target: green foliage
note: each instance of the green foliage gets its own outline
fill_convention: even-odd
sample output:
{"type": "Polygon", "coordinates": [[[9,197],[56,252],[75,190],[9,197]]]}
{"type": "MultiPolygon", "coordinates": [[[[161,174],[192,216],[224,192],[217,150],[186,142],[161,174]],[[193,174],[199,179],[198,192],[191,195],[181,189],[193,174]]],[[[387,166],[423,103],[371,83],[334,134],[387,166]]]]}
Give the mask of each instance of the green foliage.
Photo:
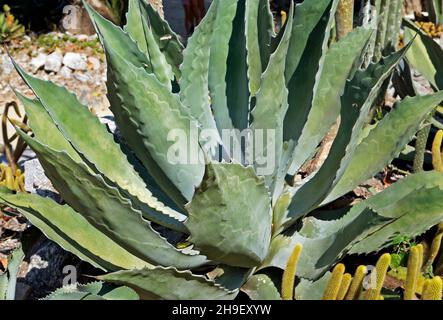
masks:
{"type": "MultiPolygon", "coordinates": [[[[273,35],[267,0],[215,0],[184,51],[177,37],[151,6],[140,0],[130,0],[127,25],[122,29],[106,20],[85,4],[105,49],[108,66],[108,96],[121,136],[118,140],[66,89],[28,75],[17,65],[17,70],[36,95],[35,101],[20,96],[27,111],[34,137],[16,129],[37,154],[47,175],[66,202],[63,206],[34,195],[0,193],[1,200],[25,215],[52,240],[105,272],[97,279],[133,289],[140,298],[185,299],[233,299],[241,289],[252,298],[277,298],[281,280],[268,274],[266,268],[285,268],[293,247],[302,243],[304,250],[286,278],[303,277],[303,286],[308,287],[348,253],[369,253],[385,248],[398,233],[413,237],[443,219],[439,204],[443,186],[443,176],[437,172],[423,172],[406,178],[381,193],[350,208],[345,208],[327,220],[316,211],[384,168],[408,143],[424,118],[443,98],[443,93],[406,98],[372,128],[367,126],[368,113],[379,95],[384,93],[384,84],[408,50],[408,46],[366,66],[361,66],[373,31],[358,27],[336,43],[328,44],[338,0],[307,0],[290,8],[286,23],[278,35],[273,35]],[[264,131],[275,133],[275,149],[266,143],[261,151],[274,156],[271,171],[260,174],[265,155],[247,162],[247,146],[253,143],[249,137],[239,148],[239,154],[216,156],[213,150],[227,148],[221,139],[224,129],[238,129],[232,140],[240,139],[239,130],[249,129],[252,136],[264,131]],[[316,147],[339,116],[339,130],[327,159],[317,172],[295,185],[290,178],[315,152],[316,147]],[[186,161],[171,162],[171,149],[177,151],[177,141],[168,137],[175,128],[186,136],[186,161]],[[208,146],[203,138],[194,134],[199,129],[215,129],[215,145],[208,146]]],[[[83,298],[107,297],[79,286],[72,294],[63,289],[55,295],[83,298]]],[[[347,274],[339,295],[345,298],[346,287],[359,288],[347,274]]],[[[285,296],[293,289],[288,284],[285,296]]]]}
{"type": "Polygon", "coordinates": [[[3,5],[3,12],[0,12],[0,43],[5,43],[17,38],[23,36],[25,31],[25,27],[19,23],[10,11],[9,5],[3,5]]]}

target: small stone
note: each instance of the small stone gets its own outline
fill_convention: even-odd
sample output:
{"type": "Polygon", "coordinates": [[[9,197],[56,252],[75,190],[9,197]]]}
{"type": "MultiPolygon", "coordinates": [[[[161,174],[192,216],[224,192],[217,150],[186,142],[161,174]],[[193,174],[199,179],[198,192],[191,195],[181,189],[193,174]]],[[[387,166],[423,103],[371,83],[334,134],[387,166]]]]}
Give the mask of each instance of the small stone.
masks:
{"type": "Polygon", "coordinates": [[[80,41],[87,41],[88,39],[88,35],[82,34],[80,34],[76,36],[77,40],[80,41]]]}
{"type": "Polygon", "coordinates": [[[14,67],[11,61],[11,59],[7,56],[9,55],[2,55],[1,60],[1,71],[0,73],[7,75],[11,74],[14,69],[14,67]]]}
{"type": "Polygon", "coordinates": [[[47,57],[47,54],[43,53],[39,53],[36,57],[32,58],[30,64],[32,68],[32,72],[35,73],[45,65],[47,57]]]}
{"type": "Polygon", "coordinates": [[[77,53],[69,52],[67,53],[66,53],[63,59],[63,64],[68,67],[74,70],[87,70],[87,66],[86,57],[77,53]]]}
{"type": "Polygon", "coordinates": [[[88,60],[88,62],[92,68],[93,70],[97,70],[99,69],[101,64],[100,65],[100,60],[98,58],[94,57],[88,57],[87,62],[88,60]]]}
{"type": "Polygon", "coordinates": [[[50,180],[46,176],[43,168],[37,158],[24,162],[25,186],[25,190],[29,192],[38,194],[42,196],[49,197],[57,201],[61,200],[60,199],[58,193],[54,188],[50,180]]]}
{"type": "Polygon", "coordinates": [[[59,73],[62,77],[67,78],[65,79],[71,78],[72,70],[66,66],[64,66],[60,69],[59,73]]]}
{"type": "Polygon", "coordinates": [[[80,73],[76,73],[72,75],[74,76],[73,77],[77,80],[81,82],[87,82],[91,80],[90,76],[89,76],[85,74],[80,73]]]}
{"type": "Polygon", "coordinates": [[[59,72],[62,65],[63,56],[62,55],[60,51],[54,51],[54,52],[47,56],[44,67],[45,71],[51,72],[55,72],[55,73],[59,72]]]}

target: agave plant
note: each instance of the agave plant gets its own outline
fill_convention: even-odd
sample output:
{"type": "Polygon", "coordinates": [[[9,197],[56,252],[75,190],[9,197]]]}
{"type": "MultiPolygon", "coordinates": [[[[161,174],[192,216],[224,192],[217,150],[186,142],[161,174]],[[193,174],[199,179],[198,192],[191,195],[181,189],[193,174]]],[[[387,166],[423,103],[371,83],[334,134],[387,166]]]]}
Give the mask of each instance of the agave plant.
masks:
{"type": "MultiPolygon", "coordinates": [[[[324,206],[345,194],[384,168],[411,139],[428,113],[443,99],[443,93],[406,98],[374,126],[368,123],[368,113],[383,84],[406,53],[409,46],[361,69],[372,33],[371,28],[357,27],[338,42],[330,44],[330,33],[337,5],[337,0],[307,0],[291,8],[285,25],[276,35],[267,0],[216,0],[184,49],[177,36],[152,8],[143,1],[130,0],[127,25],[122,29],[103,18],[86,5],[105,50],[108,67],[107,83],[109,102],[121,135],[116,137],[66,89],[28,75],[17,65],[17,70],[36,95],[34,101],[18,94],[25,107],[34,136],[16,130],[36,153],[47,175],[66,202],[64,206],[36,195],[0,193],[1,201],[21,212],[50,238],[79,257],[104,271],[98,280],[132,288],[142,298],[185,299],[234,299],[241,289],[252,298],[281,298],[268,272],[273,269],[283,270],[295,244],[305,247],[298,260],[297,276],[307,281],[316,280],[347,254],[362,254],[381,250],[399,233],[415,237],[443,219],[442,195],[443,175],[437,172],[424,172],[407,177],[386,190],[352,207],[327,212],[324,206]],[[303,179],[294,179],[303,164],[314,156],[318,145],[339,118],[339,128],[327,158],[319,169],[303,179]],[[172,130],[178,129],[190,138],[189,151],[203,161],[171,162],[171,152],[177,145],[177,140],[168,139],[172,130]],[[264,144],[261,156],[251,158],[247,156],[252,136],[265,132],[276,143],[264,144]],[[221,137],[226,130],[233,132],[232,141],[240,141],[240,153],[232,152],[221,137]],[[216,147],[194,133],[201,130],[217,132],[216,147]],[[276,164],[265,171],[268,162],[276,164]]],[[[101,285],[76,291],[98,296],[101,285]]],[[[65,298],[71,291],[61,290],[65,298]]]]}

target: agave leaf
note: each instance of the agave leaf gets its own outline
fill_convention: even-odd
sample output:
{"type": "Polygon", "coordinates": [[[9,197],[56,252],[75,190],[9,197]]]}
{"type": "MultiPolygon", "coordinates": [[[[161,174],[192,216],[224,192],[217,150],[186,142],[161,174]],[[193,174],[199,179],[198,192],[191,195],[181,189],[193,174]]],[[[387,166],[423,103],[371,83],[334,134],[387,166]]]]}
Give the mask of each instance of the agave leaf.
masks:
{"type": "Polygon", "coordinates": [[[259,46],[262,71],[266,69],[271,53],[271,44],[272,38],[275,34],[274,29],[274,20],[273,15],[270,9],[270,2],[267,0],[259,0],[258,15],[257,17],[258,35],[259,46]]]}
{"type": "Polygon", "coordinates": [[[443,70],[443,52],[441,46],[422,31],[409,20],[404,20],[405,30],[405,41],[413,41],[410,50],[407,52],[406,57],[409,64],[423,75],[431,84],[435,88],[443,89],[443,73],[439,70],[443,70]]]}
{"type": "Polygon", "coordinates": [[[226,84],[226,93],[228,110],[233,126],[237,129],[242,130],[248,127],[249,121],[249,98],[248,76],[247,49],[246,28],[245,24],[246,16],[246,0],[238,0],[236,14],[233,20],[232,25],[233,32],[229,41],[229,49],[228,53],[226,75],[224,80],[226,84]]]}
{"type": "Polygon", "coordinates": [[[139,67],[144,67],[148,72],[152,72],[152,66],[148,56],[142,53],[137,45],[125,31],[118,27],[108,20],[104,18],[93,9],[89,5],[85,0],[84,5],[98,34],[103,46],[105,41],[115,51],[123,57],[124,57],[127,62],[139,67]]]}
{"type": "MultiPolygon", "coordinates": [[[[20,134],[38,155],[46,174],[53,183],[55,188],[62,194],[64,200],[74,209],[82,215],[95,227],[133,254],[146,261],[150,261],[156,264],[173,265],[179,268],[188,268],[203,265],[206,261],[205,257],[199,255],[194,251],[188,252],[180,251],[170,244],[153,229],[148,221],[142,218],[142,213],[139,208],[134,208],[130,200],[123,197],[118,189],[110,185],[99,175],[91,175],[84,164],[75,162],[64,153],[55,151],[24,134],[20,134]]],[[[151,212],[154,217],[155,212],[151,212]]]]}
{"type": "Polygon", "coordinates": [[[304,247],[298,264],[297,273],[300,277],[311,279],[319,279],[336,261],[341,259],[346,253],[353,254],[369,253],[380,250],[391,244],[394,237],[399,234],[413,237],[422,233],[434,225],[443,220],[443,211],[438,199],[442,196],[443,174],[433,171],[416,174],[406,177],[384,191],[352,207],[347,214],[336,220],[322,220],[312,217],[304,218],[303,228],[291,236],[287,235],[280,235],[274,238],[272,242],[269,255],[262,266],[274,266],[283,269],[294,245],[300,242],[304,247]]]}
{"type": "Polygon", "coordinates": [[[144,1],[140,1],[141,5],[141,12],[143,16],[147,18],[148,21],[158,45],[165,56],[168,62],[171,66],[177,79],[180,79],[180,71],[179,67],[183,61],[183,46],[177,34],[172,30],[167,21],[163,19],[155,8],[148,2],[144,1]]]}
{"type": "MultiPolygon", "coordinates": [[[[331,4],[332,0],[307,0],[295,7],[294,14],[294,22],[292,28],[292,34],[289,46],[285,72],[286,79],[288,81],[292,78],[294,73],[299,65],[302,58],[303,53],[306,49],[310,49],[308,44],[310,36],[315,30],[316,26],[319,24],[320,20],[325,18],[325,12],[331,4]]],[[[323,37],[315,39],[320,43],[323,37]]],[[[332,17],[335,14],[331,11],[332,17]]],[[[325,34],[324,38],[329,38],[325,34]]],[[[327,16],[331,15],[328,11],[327,16]]]]}
{"type": "Polygon", "coordinates": [[[412,238],[423,233],[433,226],[443,221],[443,211],[440,201],[442,195],[443,183],[443,175],[435,170],[418,175],[413,175],[404,179],[403,183],[398,186],[394,183],[389,194],[389,189],[377,198],[370,198],[367,205],[371,207],[384,217],[390,218],[395,220],[372,233],[351,247],[349,254],[360,254],[378,251],[392,244],[392,241],[396,235],[405,235],[412,238]],[[403,196],[402,201],[397,198],[403,196]]]}
{"type": "Polygon", "coordinates": [[[0,274],[0,300],[15,300],[16,290],[17,277],[19,270],[21,264],[25,255],[21,247],[14,250],[11,256],[6,269],[4,273],[0,274]]]}
{"type": "Polygon", "coordinates": [[[352,78],[351,70],[359,63],[372,32],[373,31],[363,28],[356,28],[345,37],[330,47],[325,56],[324,65],[319,77],[317,85],[317,89],[312,102],[312,106],[301,134],[297,142],[293,155],[294,156],[290,172],[296,172],[310,156],[314,153],[317,146],[329,129],[336,121],[340,113],[340,98],[343,93],[347,78],[352,78]]]}
{"type": "Polygon", "coordinates": [[[191,118],[186,107],[182,104],[178,96],[172,93],[153,76],[142,69],[129,64],[109,48],[107,52],[109,75],[112,79],[110,96],[112,101],[119,101],[112,106],[113,114],[120,114],[116,119],[122,133],[129,145],[160,186],[169,194],[172,188],[171,183],[178,189],[186,200],[191,200],[195,188],[200,182],[204,173],[204,165],[200,162],[199,155],[200,150],[197,139],[194,139],[194,133],[198,134],[196,121],[191,118]],[[169,158],[174,144],[181,148],[186,148],[178,155],[177,164],[169,158]],[[190,143],[196,150],[187,150],[190,143]],[[165,179],[158,167],[160,168],[169,180],[165,179]],[[174,139],[179,139],[174,143],[170,141],[174,139]],[[194,155],[196,159],[187,158],[194,155]]]}
{"type": "Polygon", "coordinates": [[[239,290],[228,290],[207,279],[203,276],[195,275],[188,271],[179,271],[173,268],[156,267],[153,269],[147,269],[120,271],[97,277],[98,279],[115,283],[115,284],[128,286],[136,291],[142,299],[148,299],[157,298],[175,300],[191,300],[198,299],[203,300],[234,299],[239,290]]]}
{"type": "Polygon", "coordinates": [[[281,300],[281,297],[277,289],[271,279],[267,275],[263,274],[256,274],[251,276],[241,289],[244,292],[248,295],[251,300],[281,300]]]}
{"type": "Polygon", "coordinates": [[[158,203],[147,188],[144,182],[135,170],[129,163],[125,155],[106,128],[86,107],[79,102],[75,96],[64,88],[49,82],[32,77],[24,72],[17,64],[16,66],[17,70],[21,76],[31,88],[62,134],[82,156],[84,160],[89,162],[88,165],[98,171],[123,189],[128,191],[132,195],[152,207],[156,207],[167,215],[175,215],[172,211],[166,208],[160,208],[158,203]],[[77,116],[72,117],[73,113],[77,116]],[[90,139],[91,135],[94,139],[90,139]]]}
{"type": "Polygon", "coordinates": [[[209,61],[210,53],[210,43],[212,35],[213,26],[216,15],[217,2],[210,6],[210,7],[204,18],[197,27],[192,35],[189,39],[184,53],[183,63],[180,68],[182,75],[179,83],[181,88],[180,93],[180,97],[184,105],[188,107],[193,117],[198,120],[202,129],[217,129],[210,105],[208,82],[209,61]]]}
{"type": "Polygon", "coordinates": [[[211,50],[210,53],[209,76],[208,81],[214,115],[219,131],[226,129],[232,129],[233,125],[229,114],[228,101],[226,94],[226,76],[228,67],[227,62],[229,51],[229,41],[232,35],[233,21],[236,14],[238,0],[215,0],[211,5],[216,6],[216,15],[212,37],[210,43],[211,50]]]}
{"type": "Polygon", "coordinates": [[[255,141],[254,151],[260,151],[261,155],[255,154],[255,167],[265,164],[266,167],[272,166],[268,174],[267,185],[272,183],[271,177],[275,175],[277,166],[280,162],[283,147],[282,143],[283,137],[283,121],[287,108],[287,98],[288,92],[285,85],[284,71],[285,69],[285,60],[291,35],[292,21],[294,6],[291,6],[286,28],[279,45],[270,58],[268,66],[261,79],[260,85],[260,89],[257,94],[255,107],[252,111],[252,121],[251,128],[255,139],[257,139],[257,132],[262,131],[265,140],[269,141],[269,134],[275,142],[275,149],[268,149],[268,143],[263,143],[263,150],[257,150],[257,142],[255,141]],[[274,157],[271,163],[265,163],[270,157],[274,157]]]}
{"type": "Polygon", "coordinates": [[[49,238],[57,243],[66,250],[73,253],[81,259],[90,263],[94,266],[109,271],[114,271],[123,268],[128,269],[149,266],[149,263],[143,261],[130,253],[125,249],[117,244],[107,236],[94,227],[81,215],[76,212],[67,205],[60,205],[50,199],[36,195],[21,193],[14,195],[0,193],[1,201],[18,210],[34,225],[40,229],[49,238]]]}
{"type": "Polygon", "coordinates": [[[265,24],[265,21],[258,21],[257,17],[259,17],[260,7],[260,0],[246,0],[245,17],[245,24],[246,46],[247,53],[246,57],[247,61],[247,71],[250,95],[254,97],[260,86],[260,80],[263,69],[262,68],[262,64],[260,48],[260,41],[259,30],[260,22],[265,24]]]}
{"type": "Polygon", "coordinates": [[[77,284],[73,285],[65,286],[56,290],[41,300],[138,300],[139,298],[136,292],[128,287],[123,286],[119,287],[113,287],[100,281],[96,281],[85,285],[81,284],[77,284]]]}
{"type": "Polygon", "coordinates": [[[326,272],[319,280],[313,281],[305,279],[301,279],[299,283],[295,289],[295,300],[321,300],[323,296],[326,287],[330,278],[331,274],[330,272],[326,272]]]}
{"type": "MultiPolygon", "coordinates": [[[[286,67],[286,79],[289,92],[288,101],[289,105],[284,122],[284,141],[292,140],[297,141],[306,122],[312,103],[313,96],[315,96],[317,89],[317,80],[320,75],[324,65],[325,55],[327,51],[330,31],[334,21],[334,15],[338,1],[336,0],[326,2],[322,0],[317,3],[326,5],[326,9],[321,13],[322,15],[318,22],[309,34],[307,44],[298,49],[298,43],[295,48],[296,53],[288,50],[288,57],[296,56],[301,53],[299,61],[295,66],[294,72],[290,72],[291,67],[286,67]]],[[[301,24],[294,34],[290,38],[297,42],[305,37],[304,35],[299,35],[300,30],[304,33],[305,26],[301,24]]],[[[311,15],[318,16],[320,8],[316,8],[311,15]]],[[[306,2],[312,4],[318,1],[314,0],[306,2]]]]}
{"type": "Polygon", "coordinates": [[[190,241],[212,260],[216,260],[232,266],[251,267],[258,265],[266,256],[271,234],[271,227],[270,200],[263,179],[258,178],[251,167],[246,168],[238,164],[216,163],[209,163],[206,168],[205,178],[197,190],[192,200],[187,206],[189,216],[186,225],[191,232],[190,241]]]}
{"type": "Polygon", "coordinates": [[[173,71],[166,58],[155,39],[153,32],[149,25],[147,18],[141,14],[141,9],[142,3],[138,0],[131,0],[129,3],[129,7],[127,15],[127,22],[125,29],[138,45],[141,51],[145,53],[150,59],[153,71],[159,81],[165,85],[170,91],[172,88],[171,82],[174,78],[173,71]]]}
{"type": "Polygon", "coordinates": [[[404,55],[408,46],[384,59],[379,63],[369,65],[368,69],[357,71],[352,80],[347,82],[344,93],[341,99],[341,120],[339,129],[336,137],[332,145],[331,150],[326,160],[315,176],[299,188],[292,199],[292,202],[289,208],[289,217],[293,220],[306,214],[317,207],[327,196],[329,192],[336,184],[342,175],[354,152],[356,145],[359,141],[359,135],[366,120],[369,109],[378,93],[379,89],[385,80],[399,61],[404,55]]]}
{"type": "Polygon", "coordinates": [[[436,94],[406,98],[397,104],[393,110],[389,113],[376,125],[356,148],[354,153],[343,175],[337,184],[330,193],[323,203],[332,201],[356,187],[360,183],[368,179],[381,170],[394,158],[397,157],[418,130],[420,125],[434,107],[443,100],[443,91],[436,94]],[[378,152],[372,152],[375,148],[378,152]]]}
{"type": "Polygon", "coordinates": [[[65,151],[75,162],[83,162],[81,157],[59,130],[43,106],[38,99],[30,99],[17,92],[15,93],[24,106],[26,114],[29,120],[29,125],[36,137],[43,143],[58,151],[65,151]]]}

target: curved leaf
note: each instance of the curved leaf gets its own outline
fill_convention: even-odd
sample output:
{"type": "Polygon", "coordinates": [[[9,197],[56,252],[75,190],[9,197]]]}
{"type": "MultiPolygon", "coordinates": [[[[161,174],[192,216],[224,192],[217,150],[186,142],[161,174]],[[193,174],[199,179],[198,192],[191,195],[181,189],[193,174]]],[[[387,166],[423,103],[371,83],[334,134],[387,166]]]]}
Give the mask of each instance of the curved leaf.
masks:
{"type": "Polygon", "coordinates": [[[292,235],[280,235],[274,238],[271,244],[270,253],[262,266],[273,266],[284,269],[292,247],[296,244],[301,243],[303,247],[297,269],[298,276],[310,279],[317,279],[325,273],[334,263],[343,258],[346,253],[353,254],[369,253],[380,250],[390,245],[395,236],[399,234],[413,237],[422,233],[434,225],[443,220],[443,208],[440,203],[443,192],[443,174],[435,171],[418,173],[404,178],[384,191],[354,206],[347,214],[336,220],[321,220],[314,217],[308,217],[303,220],[303,228],[292,235]]]}
{"type": "Polygon", "coordinates": [[[370,30],[362,28],[356,28],[339,41],[333,44],[327,52],[325,56],[324,65],[317,82],[317,90],[314,95],[311,108],[305,124],[293,153],[293,158],[291,168],[291,172],[296,172],[315,151],[319,143],[331,127],[336,121],[340,113],[341,104],[340,99],[346,84],[346,80],[352,77],[351,71],[360,62],[360,58],[367,44],[372,32],[370,30]]]}
{"type": "Polygon", "coordinates": [[[255,274],[249,278],[247,282],[242,286],[241,290],[247,294],[251,300],[281,300],[280,294],[271,279],[267,275],[263,274],[255,274]]]}
{"type": "Polygon", "coordinates": [[[50,199],[35,195],[23,193],[19,193],[15,195],[0,193],[0,197],[1,201],[18,210],[35,226],[41,230],[50,239],[57,243],[66,250],[74,254],[84,261],[91,263],[95,267],[110,271],[114,271],[122,268],[126,269],[141,268],[150,265],[130,253],[123,247],[116,243],[103,233],[94,227],[81,215],[67,205],[60,205],[50,199]]]}
{"type": "Polygon", "coordinates": [[[109,76],[113,79],[110,88],[111,100],[120,102],[111,106],[114,113],[119,115],[116,119],[122,133],[129,145],[163,190],[172,197],[177,198],[171,184],[179,191],[186,200],[191,200],[195,188],[200,182],[204,172],[204,166],[200,161],[198,138],[194,140],[194,133],[198,136],[197,123],[189,116],[187,108],[180,102],[178,95],[172,93],[153,76],[142,69],[129,64],[110,49],[107,51],[109,76]],[[184,147],[184,154],[180,153],[176,163],[168,158],[174,144],[170,138],[172,132],[173,139],[178,138],[177,144],[180,148],[184,147]],[[195,161],[191,158],[191,154],[196,157],[195,161]],[[163,171],[160,173],[158,167],[163,171]],[[164,175],[169,179],[165,180],[164,175]]]}
{"type": "Polygon", "coordinates": [[[204,180],[197,190],[192,200],[187,206],[189,216],[186,225],[191,232],[190,241],[212,260],[220,261],[229,265],[243,267],[252,267],[257,265],[266,257],[271,235],[271,226],[270,199],[263,180],[257,177],[252,167],[245,168],[238,164],[216,163],[211,163],[207,166],[204,180]]]}
{"type": "Polygon", "coordinates": [[[171,81],[175,78],[171,67],[167,61],[165,56],[160,49],[158,44],[150,27],[147,18],[143,16],[141,11],[142,3],[138,0],[130,0],[126,17],[127,19],[127,23],[125,29],[138,45],[141,51],[147,55],[151,63],[152,69],[158,80],[171,90],[171,81]]]}
{"type": "Polygon", "coordinates": [[[179,271],[173,268],[156,267],[153,269],[148,269],[121,271],[97,277],[98,279],[115,283],[121,285],[125,285],[135,290],[142,299],[152,299],[187,300],[205,300],[234,299],[239,290],[234,290],[230,291],[218,285],[202,276],[194,275],[188,271],[179,271]]]}
{"type": "Polygon", "coordinates": [[[21,135],[37,154],[46,174],[67,203],[88,220],[91,224],[127,250],[141,259],[158,264],[175,266],[179,268],[188,268],[203,265],[206,261],[205,257],[199,255],[194,251],[186,253],[177,249],[160,236],[151,226],[149,222],[142,218],[142,212],[127,199],[123,197],[118,189],[110,185],[99,175],[93,175],[89,173],[84,164],[75,162],[62,152],[57,152],[42,144],[26,135],[21,135]]]}
{"type": "Polygon", "coordinates": [[[323,203],[330,202],[355,188],[360,183],[368,179],[384,168],[393,158],[397,157],[418,130],[420,125],[432,109],[440,103],[443,99],[443,92],[438,92],[437,94],[407,98],[396,104],[395,108],[382,119],[369,133],[356,148],[354,153],[342,177],[323,203]]]}

